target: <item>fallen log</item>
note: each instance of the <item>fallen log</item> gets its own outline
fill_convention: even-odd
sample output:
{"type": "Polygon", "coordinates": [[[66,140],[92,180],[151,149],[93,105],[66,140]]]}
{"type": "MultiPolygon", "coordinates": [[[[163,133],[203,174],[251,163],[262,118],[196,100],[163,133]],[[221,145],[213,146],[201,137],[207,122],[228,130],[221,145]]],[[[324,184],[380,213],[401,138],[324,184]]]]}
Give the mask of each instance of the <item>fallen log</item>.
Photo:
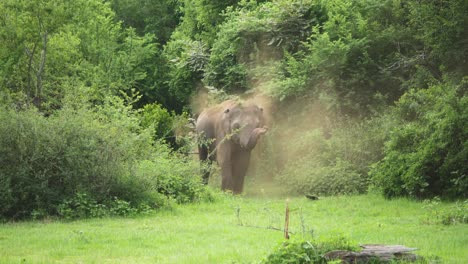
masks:
{"type": "Polygon", "coordinates": [[[365,245],[361,245],[363,251],[357,252],[350,251],[344,250],[337,250],[328,252],[324,255],[325,259],[330,260],[342,260],[342,263],[368,263],[373,260],[377,260],[383,263],[390,262],[396,260],[402,260],[410,262],[413,262],[420,259],[420,257],[410,252],[417,250],[416,248],[410,248],[400,245],[390,245],[370,244],[365,245]]]}

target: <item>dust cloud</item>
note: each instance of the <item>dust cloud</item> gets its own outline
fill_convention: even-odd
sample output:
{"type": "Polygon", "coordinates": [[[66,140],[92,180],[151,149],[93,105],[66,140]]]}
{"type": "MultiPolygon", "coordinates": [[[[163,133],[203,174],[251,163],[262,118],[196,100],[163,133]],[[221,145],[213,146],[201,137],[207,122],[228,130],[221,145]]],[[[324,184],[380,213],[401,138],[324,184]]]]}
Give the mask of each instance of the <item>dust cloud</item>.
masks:
{"type": "Polygon", "coordinates": [[[308,97],[291,99],[282,101],[270,96],[272,87],[274,85],[277,68],[275,66],[281,57],[277,50],[263,43],[258,46],[253,53],[249,54],[243,52],[238,59],[248,66],[248,77],[250,89],[247,93],[235,95],[229,95],[212,87],[203,87],[199,89],[197,94],[191,100],[192,113],[196,116],[204,109],[228,99],[233,99],[242,102],[253,103],[262,108],[267,126],[269,130],[265,137],[261,138],[253,151],[250,165],[246,178],[245,191],[250,195],[264,194],[275,195],[285,192],[276,182],[275,179],[289,162],[297,159],[307,151],[307,146],[301,145],[303,135],[308,132],[329,127],[331,121],[326,117],[327,110],[324,105],[308,97]],[[294,145],[299,145],[303,152],[294,149],[294,145]]]}
{"type": "MultiPolygon", "coordinates": [[[[207,89],[201,90],[198,95],[192,99],[192,108],[194,114],[198,114],[205,108],[216,104],[226,99],[234,99],[242,102],[255,104],[263,109],[266,125],[269,129],[266,135],[261,138],[252,153],[251,161],[246,178],[245,191],[246,195],[259,196],[282,196],[286,192],[275,179],[281,174],[284,167],[304,156],[306,152],[313,148],[313,144],[302,144],[307,141],[304,137],[307,133],[319,129],[325,131],[330,122],[327,118],[327,109],[321,104],[308,98],[302,98],[289,101],[279,101],[269,95],[257,86],[252,93],[235,96],[219,98],[219,93],[214,93],[207,89]]],[[[213,175],[213,181],[219,181],[218,175],[213,175]]]]}

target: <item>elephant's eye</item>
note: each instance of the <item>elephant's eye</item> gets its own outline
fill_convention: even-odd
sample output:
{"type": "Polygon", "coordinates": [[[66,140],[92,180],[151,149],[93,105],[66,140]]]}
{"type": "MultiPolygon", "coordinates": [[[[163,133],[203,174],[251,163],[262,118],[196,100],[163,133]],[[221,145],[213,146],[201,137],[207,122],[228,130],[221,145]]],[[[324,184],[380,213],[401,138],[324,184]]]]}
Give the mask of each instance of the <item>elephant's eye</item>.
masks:
{"type": "Polygon", "coordinates": [[[234,123],[233,125],[233,129],[237,130],[240,129],[240,124],[238,123],[234,123]]]}

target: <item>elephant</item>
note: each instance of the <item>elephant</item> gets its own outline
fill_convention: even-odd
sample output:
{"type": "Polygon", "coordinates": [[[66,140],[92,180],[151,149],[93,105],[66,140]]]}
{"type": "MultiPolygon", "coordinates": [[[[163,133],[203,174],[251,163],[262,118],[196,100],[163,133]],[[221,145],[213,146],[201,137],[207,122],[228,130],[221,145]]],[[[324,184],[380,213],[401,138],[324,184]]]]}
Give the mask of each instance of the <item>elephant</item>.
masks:
{"type": "MultiPolygon", "coordinates": [[[[250,161],[251,152],[256,145],[259,138],[267,132],[268,128],[264,125],[265,121],[263,109],[252,103],[242,103],[232,100],[227,100],[220,104],[202,111],[198,117],[196,123],[196,129],[199,139],[198,148],[200,161],[206,161],[210,164],[216,160],[221,169],[221,174],[222,178],[221,189],[225,191],[231,191],[235,194],[242,193],[244,180],[250,161]]],[[[203,173],[203,182],[207,185],[209,177],[209,170],[205,169],[203,173]]]]}

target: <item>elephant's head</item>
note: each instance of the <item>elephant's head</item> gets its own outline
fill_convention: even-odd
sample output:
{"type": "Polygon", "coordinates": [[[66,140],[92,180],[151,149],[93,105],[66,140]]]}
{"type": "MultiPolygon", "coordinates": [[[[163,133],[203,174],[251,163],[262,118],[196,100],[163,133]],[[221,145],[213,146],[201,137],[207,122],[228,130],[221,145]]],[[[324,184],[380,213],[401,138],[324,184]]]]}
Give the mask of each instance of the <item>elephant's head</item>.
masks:
{"type": "Polygon", "coordinates": [[[236,104],[224,110],[223,120],[225,125],[225,129],[230,140],[236,144],[240,145],[242,149],[250,150],[254,148],[260,136],[267,132],[267,127],[264,126],[264,122],[263,109],[253,104],[246,105],[244,106],[240,104],[236,104]]]}

